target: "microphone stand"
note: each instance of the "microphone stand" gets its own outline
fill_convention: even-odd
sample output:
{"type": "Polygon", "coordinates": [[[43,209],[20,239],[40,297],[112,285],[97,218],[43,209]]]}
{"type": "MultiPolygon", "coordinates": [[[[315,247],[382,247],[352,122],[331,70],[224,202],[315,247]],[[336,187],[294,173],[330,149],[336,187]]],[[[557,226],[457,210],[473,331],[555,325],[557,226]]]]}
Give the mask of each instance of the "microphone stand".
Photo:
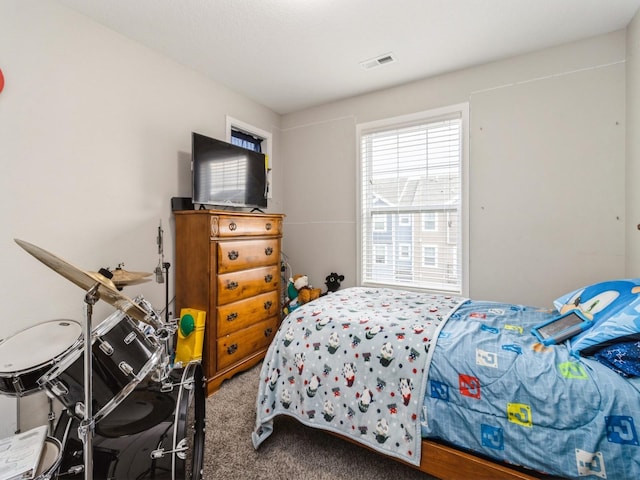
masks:
{"type": "Polygon", "coordinates": [[[162,264],[164,268],[166,277],[165,292],[165,319],[167,324],[169,324],[169,273],[170,263],[168,262],[163,262],[162,264]]]}
{"type": "Polygon", "coordinates": [[[92,332],[91,324],[92,320],[93,305],[100,299],[99,287],[99,283],[97,283],[88,290],[85,296],[85,323],[84,346],[84,380],[85,384],[84,397],[84,418],[78,429],[79,438],[82,438],[84,447],[84,476],[85,480],[93,480],[93,444],[94,422],[92,408],[92,332]]]}

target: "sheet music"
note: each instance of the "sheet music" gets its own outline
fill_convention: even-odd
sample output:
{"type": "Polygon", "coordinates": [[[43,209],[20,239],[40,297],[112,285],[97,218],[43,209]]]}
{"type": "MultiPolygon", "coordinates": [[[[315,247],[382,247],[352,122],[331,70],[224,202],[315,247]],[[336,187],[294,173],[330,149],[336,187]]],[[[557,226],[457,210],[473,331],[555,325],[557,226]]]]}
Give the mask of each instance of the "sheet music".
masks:
{"type": "Polygon", "coordinates": [[[26,432],[14,435],[0,440],[0,480],[26,480],[33,479],[37,470],[47,434],[47,426],[39,426],[26,432]]]}

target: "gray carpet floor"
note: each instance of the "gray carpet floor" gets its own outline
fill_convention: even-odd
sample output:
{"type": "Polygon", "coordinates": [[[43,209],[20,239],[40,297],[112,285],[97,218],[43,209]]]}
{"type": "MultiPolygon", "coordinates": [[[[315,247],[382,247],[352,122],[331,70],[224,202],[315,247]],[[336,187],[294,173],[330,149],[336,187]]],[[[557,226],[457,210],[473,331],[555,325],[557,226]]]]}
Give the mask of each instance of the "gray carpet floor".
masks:
{"type": "Polygon", "coordinates": [[[413,468],[326,433],[308,428],[291,419],[284,417],[275,419],[273,434],[256,450],[252,446],[251,437],[256,415],[255,405],[261,364],[224,382],[220,390],[206,399],[206,436],[204,452],[204,479],[239,479],[292,480],[303,479],[334,480],[338,479],[353,480],[361,479],[428,480],[433,478],[413,468]]]}

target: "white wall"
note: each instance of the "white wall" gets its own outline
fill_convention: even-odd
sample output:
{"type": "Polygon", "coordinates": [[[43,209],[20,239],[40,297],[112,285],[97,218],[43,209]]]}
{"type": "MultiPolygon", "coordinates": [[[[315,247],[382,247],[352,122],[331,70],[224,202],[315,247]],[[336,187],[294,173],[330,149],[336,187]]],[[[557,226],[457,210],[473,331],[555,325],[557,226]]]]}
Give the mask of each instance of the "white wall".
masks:
{"type": "Polygon", "coordinates": [[[470,295],[474,298],[549,306],[553,298],[584,283],[624,275],[625,173],[625,31],[611,34],[449,74],[287,115],[282,118],[286,213],[284,251],[289,254],[294,273],[307,273],[314,285],[323,287],[324,277],[333,270],[346,275],[345,286],[356,284],[356,124],[464,102],[470,103],[470,295]]]}
{"type": "Polygon", "coordinates": [[[637,183],[640,178],[640,120],[640,10],[627,28],[627,41],[626,45],[627,67],[626,97],[627,101],[626,120],[626,161],[626,207],[628,220],[626,226],[626,277],[640,277],[640,190],[637,183]]]}
{"type": "MultiPolygon", "coordinates": [[[[56,317],[83,320],[83,291],[27,254],[12,241],[17,237],[37,245],[86,271],[125,264],[125,269],[152,272],[158,262],[156,235],[160,220],[165,232],[165,260],[173,264],[173,224],[169,199],[174,196],[190,196],[190,131],[195,131],[225,139],[225,114],[274,133],[275,184],[281,184],[278,171],[279,115],[158,54],[63,7],[46,1],[3,0],[0,5],[0,64],[6,83],[0,95],[0,216],[2,223],[0,238],[0,293],[3,305],[4,335],[56,317]]],[[[123,293],[132,297],[140,293],[157,308],[165,307],[165,285],[154,282],[124,289],[123,293]]],[[[94,319],[99,321],[115,310],[102,301],[96,308],[94,319]]],[[[268,210],[281,211],[282,193],[276,189],[268,210]]],[[[5,410],[0,415],[3,424],[13,419],[5,410]]],[[[43,417],[27,419],[39,425],[46,412],[43,417]]],[[[26,356],[34,345],[25,345],[26,356]]],[[[170,296],[174,292],[172,278],[170,282],[170,296]]]]}

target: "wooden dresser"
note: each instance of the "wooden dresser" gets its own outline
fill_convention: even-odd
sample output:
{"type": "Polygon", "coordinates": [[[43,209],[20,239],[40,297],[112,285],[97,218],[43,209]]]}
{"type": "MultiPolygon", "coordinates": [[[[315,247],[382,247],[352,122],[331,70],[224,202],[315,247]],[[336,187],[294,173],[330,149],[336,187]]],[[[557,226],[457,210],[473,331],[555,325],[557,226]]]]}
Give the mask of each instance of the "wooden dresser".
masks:
{"type": "Polygon", "coordinates": [[[224,380],[262,360],[281,320],[280,253],[283,215],[243,213],[211,210],[174,211],[176,234],[175,242],[176,308],[177,316],[182,308],[193,308],[206,311],[206,321],[203,350],[203,367],[206,377],[208,394],[215,392],[224,380]]]}

